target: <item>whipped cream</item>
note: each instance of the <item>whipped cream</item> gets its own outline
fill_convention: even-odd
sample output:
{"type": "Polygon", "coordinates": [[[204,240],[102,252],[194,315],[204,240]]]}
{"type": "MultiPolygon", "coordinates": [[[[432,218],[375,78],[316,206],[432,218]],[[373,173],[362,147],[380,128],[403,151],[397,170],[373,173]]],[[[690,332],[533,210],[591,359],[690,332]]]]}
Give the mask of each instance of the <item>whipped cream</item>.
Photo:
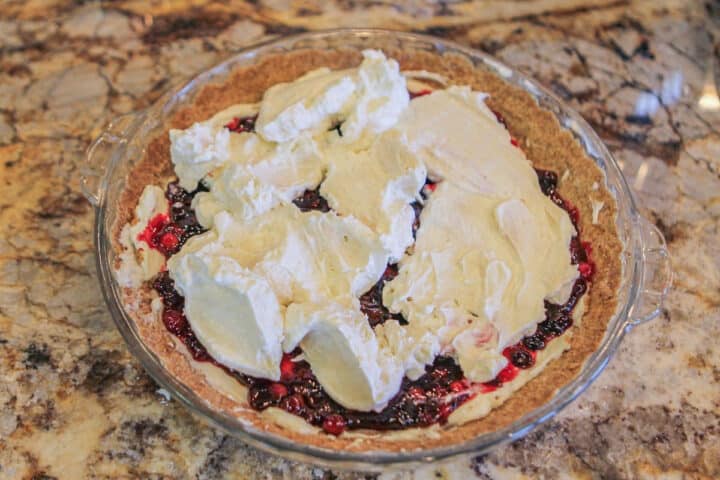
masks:
{"type": "Polygon", "coordinates": [[[371,228],[380,238],[383,245],[390,255],[392,264],[400,259],[405,251],[413,242],[412,227],[415,217],[414,210],[409,204],[418,199],[418,193],[424,184],[427,173],[424,165],[408,151],[397,132],[389,132],[388,134],[379,136],[368,150],[355,151],[336,147],[330,150],[329,156],[333,161],[328,167],[327,175],[321,186],[320,191],[334,210],[343,215],[352,215],[371,228]]]}
{"type": "Polygon", "coordinates": [[[236,116],[241,117],[253,115],[257,112],[257,105],[235,105],[220,112],[207,121],[193,124],[190,128],[183,130],[173,129],[169,130],[171,159],[180,184],[185,189],[190,191],[195,190],[198,182],[219,166],[223,165],[230,157],[232,151],[237,150],[237,144],[242,143],[242,139],[231,135],[231,132],[223,126],[236,116]]]}
{"type": "Polygon", "coordinates": [[[199,192],[193,200],[199,222],[208,229],[212,226],[212,217],[221,210],[226,210],[245,221],[269,211],[279,205],[289,203],[306,189],[312,188],[322,180],[323,166],[319,150],[310,136],[302,136],[291,142],[278,145],[270,144],[249,133],[234,134],[240,138],[237,142],[226,163],[210,172],[205,181],[210,188],[209,192],[199,192]]]}
{"type": "Polygon", "coordinates": [[[201,341],[219,362],[247,374],[277,380],[282,353],[300,347],[329,396],[345,407],[364,411],[381,410],[398,391],[403,377],[418,378],[439,354],[453,355],[472,381],[490,381],[507,362],[500,352],[542,321],[544,299],[566,299],[578,271],[570,264],[569,243],[575,232],[567,214],[541,193],[533,168],[483,101],[488,96],[465,87],[448,87],[409,102],[407,83],[396,62],[375,51],[367,51],[359,68],[337,71],[319,69],[268,90],[259,104],[233,106],[187,129],[170,131],[172,159],[182,187],[193,191],[201,180],[210,190],[196,195],[193,203],[199,222],[210,230],[189,240],[168,262],[168,271],[186,300],[186,316],[201,341]],[[399,262],[399,275],[384,286],[384,305],[409,320],[405,326],[392,319],[371,329],[357,300],[380,279],[387,264],[399,262]],[[305,190],[319,188],[333,210],[327,213],[301,211],[290,202],[305,190]],[[231,133],[223,126],[234,118],[256,115],[255,133],[231,133]],[[419,195],[427,177],[440,183],[426,201],[419,195]],[[413,202],[425,202],[415,240],[413,202]]]}
{"type": "Polygon", "coordinates": [[[222,364],[250,375],[277,380],[280,376],[279,364],[282,357],[281,346],[283,323],[278,300],[265,277],[243,267],[230,256],[204,254],[202,247],[194,252],[191,246],[185,254],[173,256],[167,264],[177,289],[185,296],[185,313],[191,322],[194,333],[212,356],[222,364]]]}
{"type": "Polygon", "coordinates": [[[485,104],[487,94],[474,92],[468,87],[452,86],[444,90],[438,90],[415,99],[406,110],[396,127],[404,136],[409,150],[425,164],[433,180],[443,180],[465,191],[474,192],[487,196],[509,198],[535,193],[542,195],[532,166],[521,150],[512,145],[509,133],[485,104]]]}
{"type": "Polygon", "coordinates": [[[427,330],[437,332],[443,346],[451,348],[468,379],[479,382],[491,380],[508,363],[501,353],[503,348],[519,340],[544,319],[544,299],[563,294],[566,299],[578,272],[570,262],[569,244],[575,230],[567,214],[541,192],[535,172],[520,150],[512,145],[509,134],[484,103],[485,95],[472,92],[466,87],[451,87],[419,98],[412,103],[398,123],[411,152],[422,158],[433,178],[440,181],[422,213],[413,255],[405,256],[400,263],[400,274],[384,288],[384,302],[392,312],[402,312],[411,325],[425,325],[427,330]]]}
{"type": "Polygon", "coordinates": [[[293,140],[304,133],[321,134],[342,121],[343,143],[353,143],[365,133],[378,134],[393,126],[410,101],[405,79],[396,61],[386,59],[381,52],[366,49],[363,53],[364,60],[359,68],[340,71],[331,71],[325,67],[310,72],[290,83],[281,83],[270,88],[264,95],[256,125],[257,134],[266,140],[280,143],[293,140]]]}

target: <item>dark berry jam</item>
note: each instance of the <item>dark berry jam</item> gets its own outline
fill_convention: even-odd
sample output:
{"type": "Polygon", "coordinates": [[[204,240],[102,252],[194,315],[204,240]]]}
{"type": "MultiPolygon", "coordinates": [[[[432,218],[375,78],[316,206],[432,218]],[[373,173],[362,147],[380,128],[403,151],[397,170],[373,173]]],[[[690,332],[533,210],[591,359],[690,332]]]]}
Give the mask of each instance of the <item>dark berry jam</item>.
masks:
{"type": "Polygon", "coordinates": [[[558,182],[558,178],[556,173],[552,171],[539,169],[535,169],[542,192],[547,196],[552,195],[555,191],[557,187],[558,182]]]}
{"type": "Polygon", "coordinates": [[[507,349],[506,357],[507,357],[511,364],[518,368],[525,369],[532,367],[535,361],[535,355],[532,350],[528,350],[524,348],[524,345],[517,345],[507,349]]]}
{"type": "Polygon", "coordinates": [[[523,338],[522,342],[524,347],[529,350],[534,351],[540,350],[544,349],[546,345],[545,338],[541,333],[536,333],[523,338]]]}
{"type": "Polygon", "coordinates": [[[546,195],[558,206],[567,212],[575,228],[579,231],[579,210],[571,203],[560,196],[556,189],[557,181],[557,175],[552,172],[549,174],[542,170],[536,170],[540,181],[541,188],[546,195]],[[550,193],[545,193],[545,189],[548,185],[550,183],[550,193]],[[551,183],[550,177],[555,177],[555,182],[554,187],[551,183]]]}
{"type": "Polygon", "coordinates": [[[592,247],[590,243],[581,241],[578,236],[572,238],[570,247],[572,264],[578,265],[578,270],[583,278],[591,282],[595,272],[595,263],[591,260],[592,247]]]}
{"type": "MultiPolygon", "coordinates": [[[[575,281],[569,300],[561,305],[545,301],[545,318],[531,334],[502,351],[509,362],[492,381],[472,385],[451,357],[439,355],[420,378],[414,381],[404,378],[399,392],[381,412],[361,412],[347,409],[336,403],[321,386],[308,363],[302,359],[300,348],[283,356],[280,367],[281,377],[278,382],[247,376],[231,370],[215,361],[196,337],[184,314],[184,299],[176,290],[167,272],[160,272],[152,285],[162,298],[164,306],[162,320],[167,330],[181,340],[196,361],[211,362],[248,387],[248,403],[256,410],[276,407],[303,418],[310,424],[320,427],[328,434],[339,435],[348,429],[395,430],[444,423],[452,412],[475,395],[494,391],[516,378],[522,370],[535,366],[537,352],[546,348],[547,344],[572,326],[572,311],[585,293],[595,271],[595,266],[591,259],[591,245],[579,239],[578,210],[557,193],[557,173],[537,169],[538,180],[543,193],[568,213],[578,232],[570,243],[571,262],[579,267],[580,277],[575,281]]],[[[188,238],[203,231],[190,206],[195,193],[206,190],[202,184],[195,192],[187,192],[174,182],[168,185],[166,194],[171,206],[170,215],[160,215],[151,220],[141,237],[168,257],[176,253],[188,238]]],[[[398,274],[398,266],[388,265],[381,279],[359,299],[361,308],[372,327],[391,319],[407,324],[402,315],[389,312],[382,302],[382,292],[385,284],[398,274]]],[[[327,202],[316,189],[306,191],[292,202],[303,211],[330,212],[327,202]]],[[[254,131],[255,116],[233,120],[226,127],[233,131],[254,131]]],[[[415,213],[413,235],[418,231],[423,202],[416,202],[412,204],[415,213]]],[[[438,185],[428,180],[420,193],[426,200],[438,185]]],[[[431,92],[422,91],[410,94],[412,99],[431,92]]],[[[496,112],[499,122],[506,124],[501,115],[496,112]]]]}
{"type": "Polygon", "coordinates": [[[208,190],[201,184],[194,192],[188,192],[180,187],[176,182],[171,182],[167,187],[165,195],[169,203],[169,214],[159,214],[152,218],[144,230],[138,235],[138,239],[144,241],[152,248],[161,252],[166,258],[178,252],[189,238],[205,231],[199,223],[191,206],[192,199],[199,192],[208,190]]]}
{"type": "Polygon", "coordinates": [[[300,196],[294,199],[293,202],[301,211],[305,212],[315,210],[322,212],[327,212],[331,210],[326,199],[320,195],[319,187],[313,190],[307,190],[300,196]]]}
{"type": "Polygon", "coordinates": [[[232,132],[238,133],[245,132],[255,132],[255,124],[257,117],[257,115],[253,116],[245,117],[235,117],[229,122],[224,126],[232,132]]]}
{"type": "MultiPolygon", "coordinates": [[[[424,202],[416,201],[410,204],[414,211],[414,220],[412,226],[412,230],[413,238],[416,238],[417,231],[420,225],[420,218],[422,211],[424,207],[424,202]]],[[[427,200],[437,187],[437,182],[434,182],[428,178],[426,178],[424,185],[420,191],[420,195],[423,201],[427,200]]]]}
{"type": "Polygon", "coordinates": [[[409,90],[408,91],[410,97],[410,101],[416,98],[430,94],[433,91],[430,89],[425,89],[418,91],[414,92],[409,90]]]}
{"type": "Polygon", "coordinates": [[[420,193],[422,198],[425,199],[429,198],[430,194],[431,194],[436,190],[438,183],[432,181],[428,178],[426,181],[424,186],[420,193]]]}
{"type": "Polygon", "coordinates": [[[390,319],[398,320],[403,325],[407,323],[401,314],[396,314],[392,313],[383,305],[382,298],[382,294],[385,283],[396,277],[398,273],[398,268],[396,264],[392,264],[387,266],[381,278],[370,290],[360,297],[360,309],[367,317],[372,328],[390,319]]]}
{"type": "Polygon", "coordinates": [[[445,421],[450,414],[471,395],[469,385],[460,369],[450,357],[438,357],[431,366],[426,367],[426,373],[414,382],[404,378],[400,391],[381,412],[362,412],[346,409],[330,398],[317,380],[307,362],[296,358],[299,351],[283,356],[281,379],[277,382],[261,379],[245,377],[249,389],[248,402],[254,409],[263,410],[269,407],[277,407],[302,417],[311,424],[323,428],[327,433],[338,435],[346,429],[361,429],[394,430],[417,426],[426,426],[445,421]]]}
{"type": "Polygon", "coordinates": [[[499,112],[493,109],[491,109],[491,110],[495,116],[498,122],[504,126],[507,130],[507,124],[505,119],[503,115],[499,112]]]}

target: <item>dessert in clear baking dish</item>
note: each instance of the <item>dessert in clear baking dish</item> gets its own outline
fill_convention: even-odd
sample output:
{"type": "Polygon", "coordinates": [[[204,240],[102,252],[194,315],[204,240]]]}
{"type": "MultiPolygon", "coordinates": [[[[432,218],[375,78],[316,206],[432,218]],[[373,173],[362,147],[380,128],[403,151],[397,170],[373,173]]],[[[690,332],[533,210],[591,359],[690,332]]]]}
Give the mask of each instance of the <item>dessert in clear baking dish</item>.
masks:
{"type": "Polygon", "coordinates": [[[221,80],[198,87],[152,135],[123,180],[108,233],[114,280],[124,313],[131,319],[134,332],[162,369],[208,409],[236,422],[241,430],[318,449],[352,453],[425,451],[465,444],[513,425],[553,399],[557,391],[582,375],[587,360],[603,345],[620,305],[624,243],[617,224],[618,204],[603,172],[581,146],[532,95],[461,56],[387,46],[381,49],[356,47],[308,48],[269,53],[246,65],[234,65],[221,80]]]}

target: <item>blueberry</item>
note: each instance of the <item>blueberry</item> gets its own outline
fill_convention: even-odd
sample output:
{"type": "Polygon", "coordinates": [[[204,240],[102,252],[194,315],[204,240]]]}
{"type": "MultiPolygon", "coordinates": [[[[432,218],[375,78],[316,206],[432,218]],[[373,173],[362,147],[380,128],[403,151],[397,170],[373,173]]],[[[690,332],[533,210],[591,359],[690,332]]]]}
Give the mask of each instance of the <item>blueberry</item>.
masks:
{"type": "Polygon", "coordinates": [[[274,399],[270,391],[266,382],[259,382],[251,387],[248,393],[248,401],[252,408],[258,410],[262,410],[274,404],[274,399]]]}
{"type": "Polygon", "coordinates": [[[545,320],[538,325],[538,330],[546,337],[552,337],[561,335],[564,331],[564,329],[557,325],[554,320],[545,320]]]}
{"type": "Polygon", "coordinates": [[[538,179],[542,192],[546,195],[550,195],[557,189],[558,178],[556,173],[552,171],[546,170],[536,169],[536,173],[538,177],[538,179]]]}
{"type": "Polygon", "coordinates": [[[525,347],[530,350],[535,351],[544,349],[546,345],[545,340],[543,335],[536,332],[535,334],[525,337],[522,342],[525,347]]]}
{"type": "Polygon", "coordinates": [[[573,322],[571,316],[568,314],[564,314],[561,316],[554,322],[558,330],[560,330],[564,332],[569,328],[572,326],[573,322]]]}
{"type": "Polygon", "coordinates": [[[522,348],[517,348],[512,351],[510,356],[510,360],[513,365],[519,368],[526,369],[530,367],[534,364],[534,360],[532,355],[526,350],[522,348]]]}

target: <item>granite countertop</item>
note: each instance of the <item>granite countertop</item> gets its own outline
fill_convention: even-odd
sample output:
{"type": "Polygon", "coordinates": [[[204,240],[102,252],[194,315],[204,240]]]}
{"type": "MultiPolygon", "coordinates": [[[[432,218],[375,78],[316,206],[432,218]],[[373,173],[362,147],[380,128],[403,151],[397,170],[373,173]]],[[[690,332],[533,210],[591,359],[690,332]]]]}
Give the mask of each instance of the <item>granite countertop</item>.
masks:
{"type": "MultiPolygon", "coordinates": [[[[0,479],[164,478],[376,478],[372,475],[327,471],[265,455],[202,423],[160,389],[130,356],[105,307],[94,268],[92,240],[93,210],[79,192],[79,172],[87,145],[112,117],[147,107],[164,92],[247,44],[303,30],[343,26],[371,26],[420,31],[456,40],[493,54],[533,76],[571,104],[594,126],[621,163],[644,212],[666,236],[677,278],[661,317],[632,331],[599,380],[555,419],[518,442],[487,454],[415,471],[415,478],[720,478],[720,241],[720,109],[707,68],[718,55],[720,6],[717,2],[671,1],[526,0],[512,5],[494,0],[480,2],[407,0],[392,7],[389,2],[259,0],[212,3],[200,1],[152,2],[121,0],[112,2],[5,2],[0,13],[0,410],[0,479]]],[[[412,478],[413,474],[385,473],[381,479],[412,478]]]]}

